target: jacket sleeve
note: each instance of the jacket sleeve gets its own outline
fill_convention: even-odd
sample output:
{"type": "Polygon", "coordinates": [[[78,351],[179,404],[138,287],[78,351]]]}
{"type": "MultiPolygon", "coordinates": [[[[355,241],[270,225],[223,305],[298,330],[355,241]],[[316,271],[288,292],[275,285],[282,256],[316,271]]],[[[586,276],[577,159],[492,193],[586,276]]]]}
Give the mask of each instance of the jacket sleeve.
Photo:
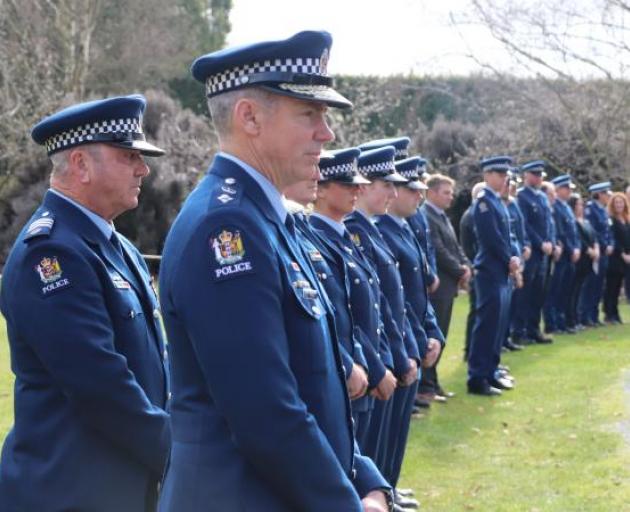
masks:
{"type": "Polygon", "coordinates": [[[455,252],[449,249],[444,238],[449,235],[445,235],[446,226],[438,225],[431,215],[427,215],[431,234],[431,239],[435,252],[437,268],[440,273],[445,273],[451,276],[458,281],[465,272],[461,267],[463,264],[467,264],[467,260],[458,243],[455,240],[455,252]]]}
{"type": "Polygon", "coordinates": [[[409,369],[408,357],[403,340],[402,333],[392,316],[391,308],[384,294],[381,291],[381,310],[383,319],[385,335],[389,345],[393,362],[393,369],[396,377],[402,377],[409,369]]]}

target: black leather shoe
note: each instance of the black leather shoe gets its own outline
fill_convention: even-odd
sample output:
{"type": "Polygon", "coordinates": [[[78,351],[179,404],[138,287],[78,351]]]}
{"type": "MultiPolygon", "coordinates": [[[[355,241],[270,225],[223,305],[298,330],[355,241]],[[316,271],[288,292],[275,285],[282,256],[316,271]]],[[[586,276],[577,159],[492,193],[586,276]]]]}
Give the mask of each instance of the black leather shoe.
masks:
{"type": "Polygon", "coordinates": [[[456,393],[454,392],[444,390],[441,386],[437,388],[436,395],[439,395],[447,398],[451,398],[455,397],[456,393]]]}
{"type": "Polygon", "coordinates": [[[553,339],[539,332],[532,336],[532,338],[536,344],[549,344],[553,342],[553,339]]]}
{"type": "Polygon", "coordinates": [[[515,382],[515,378],[508,372],[504,370],[498,369],[495,373],[495,378],[502,378],[508,380],[512,382],[515,382]]]}
{"type": "Polygon", "coordinates": [[[512,342],[519,345],[524,346],[530,345],[535,343],[531,338],[524,336],[512,336],[512,342]]]}
{"type": "Polygon", "coordinates": [[[489,382],[490,386],[499,390],[513,390],[514,386],[513,382],[507,379],[502,377],[498,377],[490,380],[489,382]]]}
{"type": "Polygon", "coordinates": [[[431,406],[431,401],[420,397],[416,396],[414,403],[415,406],[421,409],[427,409],[431,406]]]}
{"type": "Polygon", "coordinates": [[[415,494],[414,490],[409,488],[396,488],[395,491],[396,494],[399,495],[406,497],[413,497],[415,494]]]}
{"type": "Polygon", "coordinates": [[[519,351],[523,350],[524,346],[515,343],[508,339],[508,340],[505,341],[503,346],[508,350],[511,351],[519,351]]]}
{"type": "Polygon", "coordinates": [[[403,507],[397,504],[394,504],[392,511],[395,512],[408,512],[412,509],[403,507]]]}
{"type": "Polygon", "coordinates": [[[467,387],[469,395],[470,394],[485,396],[498,396],[502,394],[501,390],[495,387],[491,386],[486,380],[479,382],[475,382],[469,381],[467,387]]]}
{"type": "Polygon", "coordinates": [[[419,502],[412,498],[405,497],[396,493],[394,499],[396,505],[408,510],[411,509],[417,509],[419,506],[419,502]]]}

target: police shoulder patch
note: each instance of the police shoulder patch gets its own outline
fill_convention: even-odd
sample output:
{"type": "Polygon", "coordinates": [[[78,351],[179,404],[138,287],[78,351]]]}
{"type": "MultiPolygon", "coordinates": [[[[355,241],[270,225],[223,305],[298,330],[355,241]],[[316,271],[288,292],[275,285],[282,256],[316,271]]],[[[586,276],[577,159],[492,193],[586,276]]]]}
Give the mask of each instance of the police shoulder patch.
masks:
{"type": "Polygon", "coordinates": [[[488,211],[489,209],[486,201],[485,199],[479,201],[479,208],[480,212],[484,213],[488,211]]]}
{"type": "Polygon", "coordinates": [[[71,283],[68,277],[63,277],[63,271],[61,265],[56,256],[47,256],[42,258],[38,264],[34,268],[44,286],[42,286],[41,291],[42,295],[45,297],[56,291],[69,287],[71,283]]]}
{"type": "Polygon", "coordinates": [[[27,228],[24,236],[23,241],[26,242],[36,237],[45,236],[49,236],[54,225],[54,215],[50,211],[46,210],[40,214],[40,216],[31,222],[27,228]]]}
{"type": "Polygon", "coordinates": [[[247,254],[245,248],[243,235],[239,229],[225,227],[216,232],[209,240],[209,246],[213,259],[213,279],[217,281],[247,273],[252,273],[254,270],[252,263],[245,258],[247,254]]]}

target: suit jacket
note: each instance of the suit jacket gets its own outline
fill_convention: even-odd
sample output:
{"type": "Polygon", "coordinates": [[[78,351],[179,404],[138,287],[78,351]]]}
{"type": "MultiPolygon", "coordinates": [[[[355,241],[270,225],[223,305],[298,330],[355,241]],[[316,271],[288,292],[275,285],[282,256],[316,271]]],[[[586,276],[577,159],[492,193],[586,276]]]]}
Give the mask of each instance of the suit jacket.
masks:
{"type": "Polygon", "coordinates": [[[448,218],[443,217],[433,208],[425,202],[421,208],[425,215],[429,223],[432,243],[435,251],[438,276],[440,280],[440,285],[434,295],[444,297],[456,297],[458,289],[458,283],[464,272],[460,265],[470,265],[470,264],[457,240],[455,232],[448,218]]]}
{"type": "Polygon", "coordinates": [[[167,371],[157,303],[144,262],[134,247],[123,238],[127,262],[94,223],[77,206],[49,191],[31,220],[19,235],[4,269],[0,306],[6,319],[15,381],[15,424],[5,440],[0,467],[0,509],[4,512],[69,511],[144,511],[155,507],[158,482],[165,466],[170,445],[170,432],[167,414],[163,411],[167,398],[167,371]]]}
{"type": "Polygon", "coordinates": [[[349,401],[335,330],[332,309],[310,263],[301,252],[290,225],[283,224],[257,181],[235,162],[220,155],[215,158],[208,173],[185,202],[167,237],[161,266],[160,289],[165,325],[171,345],[173,449],[160,500],[160,511],[184,512],[214,510],[270,512],[337,510],[362,511],[360,497],[379,487],[389,487],[370,460],[360,455],[354,441],[349,401]]]}

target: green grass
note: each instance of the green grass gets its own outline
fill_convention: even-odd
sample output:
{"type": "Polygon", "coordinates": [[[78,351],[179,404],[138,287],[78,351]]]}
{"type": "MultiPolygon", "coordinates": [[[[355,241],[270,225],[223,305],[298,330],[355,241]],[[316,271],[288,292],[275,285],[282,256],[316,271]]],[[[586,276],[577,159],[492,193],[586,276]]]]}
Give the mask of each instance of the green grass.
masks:
{"type": "MultiPolygon", "coordinates": [[[[586,511],[630,511],[630,325],[600,328],[574,336],[558,336],[552,346],[529,346],[525,351],[507,355],[504,359],[517,378],[517,388],[501,397],[490,399],[465,394],[465,368],[461,358],[467,299],[463,296],[456,304],[450,341],[440,367],[443,386],[458,393],[447,405],[435,404],[427,416],[413,421],[402,480],[401,487],[413,487],[425,511],[497,511],[501,512],[586,511]]],[[[12,425],[13,377],[9,367],[9,354],[4,322],[0,321],[0,440],[12,425]]],[[[623,306],[622,315],[630,323],[630,308],[623,306]]]]}
{"type": "MultiPolygon", "coordinates": [[[[412,487],[426,511],[580,511],[630,511],[630,325],[600,328],[572,336],[556,336],[555,344],[529,346],[522,352],[507,354],[503,359],[517,379],[517,389],[496,398],[469,396],[465,390],[466,368],[461,359],[467,301],[465,297],[457,301],[450,340],[440,367],[441,380],[444,387],[458,394],[446,404],[434,404],[427,415],[413,422],[402,478],[401,487],[412,487]]],[[[622,315],[630,323],[630,308],[623,306],[622,315]]]]}

